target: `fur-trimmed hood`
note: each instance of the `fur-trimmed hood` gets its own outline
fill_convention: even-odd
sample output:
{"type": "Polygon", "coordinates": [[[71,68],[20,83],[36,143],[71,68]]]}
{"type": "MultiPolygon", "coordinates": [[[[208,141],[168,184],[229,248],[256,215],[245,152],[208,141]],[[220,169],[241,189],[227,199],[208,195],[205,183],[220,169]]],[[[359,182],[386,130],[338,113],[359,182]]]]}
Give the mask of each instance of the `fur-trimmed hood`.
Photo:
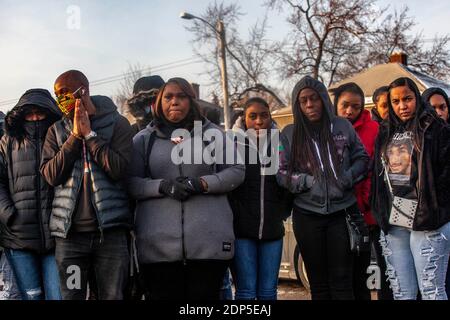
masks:
{"type": "Polygon", "coordinates": [[[48,117],[50,125],[62,117],[62,115],[55,101],[47,89],[30,89],[25,92],[14,107],[7,114],[5,118],[4,128],[6,134],[12,137],[19,138],[23,137],[25,133],[24,130],[25,114],[29,107],[34,106],[44,109],[48,117]]]}

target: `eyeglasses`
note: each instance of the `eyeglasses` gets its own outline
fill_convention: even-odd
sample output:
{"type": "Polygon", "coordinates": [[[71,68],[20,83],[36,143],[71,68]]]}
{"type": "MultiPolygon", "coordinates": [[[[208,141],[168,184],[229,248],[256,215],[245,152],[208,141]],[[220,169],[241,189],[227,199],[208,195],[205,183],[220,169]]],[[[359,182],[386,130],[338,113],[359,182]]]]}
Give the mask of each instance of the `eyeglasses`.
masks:
{"type": "Polygon", "coordinates": [[[79,88],[72,93],[69,92],[64,94],[58,95],[56,99],[58,105],[60,109],[65,115],[69,115],[75,107],[75,103],[76,99],[80,99],[83,94],[84,94],[83,88],[81,85],[79,88]]]}

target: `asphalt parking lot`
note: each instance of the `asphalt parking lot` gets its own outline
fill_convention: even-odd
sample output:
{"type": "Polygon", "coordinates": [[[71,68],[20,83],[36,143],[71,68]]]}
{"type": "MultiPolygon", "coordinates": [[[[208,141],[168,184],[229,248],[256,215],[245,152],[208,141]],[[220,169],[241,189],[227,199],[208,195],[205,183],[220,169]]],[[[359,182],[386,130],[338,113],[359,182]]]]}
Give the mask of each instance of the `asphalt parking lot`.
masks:
{"type": "Polygon", "coordinates": [[[296,281],[294,280],[289,280],[281,279],[279,280],[278,291],[278,299],[281,300],[310,300],[311,298],[309,292],[296,281]]]}

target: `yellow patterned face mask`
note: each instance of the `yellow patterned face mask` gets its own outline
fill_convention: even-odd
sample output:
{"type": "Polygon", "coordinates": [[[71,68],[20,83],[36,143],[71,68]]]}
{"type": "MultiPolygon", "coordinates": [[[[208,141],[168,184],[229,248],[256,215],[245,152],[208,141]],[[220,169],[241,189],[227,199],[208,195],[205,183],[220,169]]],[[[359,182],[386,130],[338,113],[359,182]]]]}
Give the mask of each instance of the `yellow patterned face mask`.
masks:
{"type": "Polygon", "coordinates": [[[81,98],[80,91],[83,87],[79,87],[75,92],[71,93],[67,93],[57,96],[56,100],[59,108],[66,117],[72,117],[74,112],[75,105],[76,99],[80,99],[81,98]]]}

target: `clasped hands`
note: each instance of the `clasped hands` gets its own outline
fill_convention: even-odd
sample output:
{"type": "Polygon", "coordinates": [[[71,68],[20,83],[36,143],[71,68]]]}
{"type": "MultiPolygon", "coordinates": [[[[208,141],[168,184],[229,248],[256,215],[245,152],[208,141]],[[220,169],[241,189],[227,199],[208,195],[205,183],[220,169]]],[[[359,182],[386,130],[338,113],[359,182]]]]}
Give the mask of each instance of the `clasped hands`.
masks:
{"type": "Polygon", "coordinates": [[[91,125],[88,113],[81,99],[76,99],[75,105],[75,109],[73,123],[73,129],[72,133],[78,138],[81,139],[87,136],[91,133],[91,125]]]}
{"type": "Polygon", "coordinates": [[[202,179],[197,177],[184,177],[180,176],[175,179],[166,180],[162,180],[159,187],[159,192],[179,201],[184,201],[188,199],[192,195],[205,193],[207,190],[207,186],[206,182],[202,179]]]}

